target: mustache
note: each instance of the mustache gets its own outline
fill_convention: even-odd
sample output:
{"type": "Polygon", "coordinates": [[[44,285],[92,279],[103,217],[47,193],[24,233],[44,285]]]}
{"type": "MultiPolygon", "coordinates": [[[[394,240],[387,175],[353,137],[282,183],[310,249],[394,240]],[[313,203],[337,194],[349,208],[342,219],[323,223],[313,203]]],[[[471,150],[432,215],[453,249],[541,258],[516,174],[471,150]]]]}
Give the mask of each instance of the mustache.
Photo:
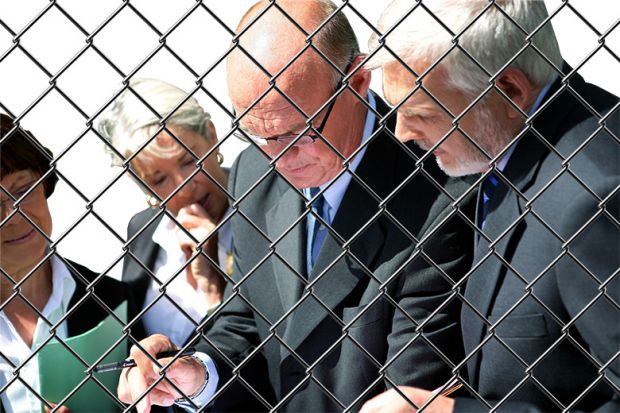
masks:
{"type": "Polygon", "coordinates": [[[427,152],[433,147],[433,145],[430,141],[426,140],[418,140],[414,141],[415,144],[416,145],[421,149],[427,152]]]}

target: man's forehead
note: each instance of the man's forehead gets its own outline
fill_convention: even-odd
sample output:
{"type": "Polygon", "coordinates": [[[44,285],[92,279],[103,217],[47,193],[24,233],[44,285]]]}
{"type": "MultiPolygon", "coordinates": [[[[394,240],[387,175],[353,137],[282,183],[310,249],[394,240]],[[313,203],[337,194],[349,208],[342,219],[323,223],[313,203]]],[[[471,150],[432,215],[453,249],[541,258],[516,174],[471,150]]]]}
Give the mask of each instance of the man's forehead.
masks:
{"type": "Polygon", "coordinates": [[[425,103],[432,99],[431,95],[436,95],[439,91],[440,86],[445,83],[445,70],[437,65],[425,74],[421,64],[411,68],[404,67],[401,62],[393,62],[386,66],[384,70],[384,92],[388,101],[391,105],[395,105],[408,98],[406,103],[411,104],[425,103]]]}
{"type": "MultiPolygon", "coordinates": [[[[281,133],[296,131],[299,124],[304,125],[307,117],[312,116],[318,107],[310,97],[310,92],[298,95],[290,95],[273,90],[257,101],[240,119],[240,125],[246,129],[262,128],[269,130],[277,130],[281,133]]],[[[247,110],[243,108],[240,108],[239,114],[247,110]]]]}

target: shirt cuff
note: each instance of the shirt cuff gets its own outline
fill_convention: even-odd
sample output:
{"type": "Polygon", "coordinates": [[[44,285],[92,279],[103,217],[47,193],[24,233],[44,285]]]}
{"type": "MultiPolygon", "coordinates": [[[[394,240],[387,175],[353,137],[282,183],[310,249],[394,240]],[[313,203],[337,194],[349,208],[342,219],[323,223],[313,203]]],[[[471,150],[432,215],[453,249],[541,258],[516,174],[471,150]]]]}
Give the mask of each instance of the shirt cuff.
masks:
{"type": "Polygon", "coordinates": [[[209,403],[216,392],[219,380],[219,376],[217,372],[216,367],[212,359],[206,353],[196,352],[191,356],[202,364],[206,371],[208,377],[207,382],[203,389],[200,392],[190,399],[192,403],[191,403],[185,399],[174,403],[185,410],[194,413],[197,409],[192,405],[196,405],[199,408],[209,403]]]}

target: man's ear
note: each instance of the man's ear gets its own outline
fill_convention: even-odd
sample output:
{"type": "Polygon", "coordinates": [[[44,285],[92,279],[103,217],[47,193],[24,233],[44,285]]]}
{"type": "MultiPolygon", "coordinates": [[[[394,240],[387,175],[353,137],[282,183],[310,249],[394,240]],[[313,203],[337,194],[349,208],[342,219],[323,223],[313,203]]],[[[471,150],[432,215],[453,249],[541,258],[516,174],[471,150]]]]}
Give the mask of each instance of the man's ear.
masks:
{"type": "MultiPolygon", "coordinates": [[[[506,68],[496,80],[497,87],[503,91],[509,99],[525,113],[529,111],[536,99],[540,89],[533,84],[521,70],[514,68],[506,68]]],[[[522,118],[522,115],[503,97],[506,109],[506,116],[511,119],[522,118]]]]}
{"type": "Polygon", "coordinates": [[[355,90],[361,97],[366,97],[369,89],[372,75],[370,70],[367,69],[361,64],[366,57],[367,56],[362,54],[355,57],[351,65],[349,72],[354,74],[349,78],[349,87],[355,90]]]}

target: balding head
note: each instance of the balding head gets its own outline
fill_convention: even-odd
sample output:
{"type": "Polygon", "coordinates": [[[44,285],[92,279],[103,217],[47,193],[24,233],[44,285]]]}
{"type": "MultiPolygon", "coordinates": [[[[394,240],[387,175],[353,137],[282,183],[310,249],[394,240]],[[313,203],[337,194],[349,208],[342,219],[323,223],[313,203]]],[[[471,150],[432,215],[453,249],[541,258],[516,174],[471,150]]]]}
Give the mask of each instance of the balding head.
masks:
{"type": "MultiPolygon", "coordinates": [[[[333,88],[340,78],[340,73],[359,52],[359,47],[354,33],[343,12],[336,13],[337,8],[330,0],[279,0],[277,4],[264,0],[251,7],[242,18],[237,28],[241,49],[237,48],[230,55],[227,62],[228,85],[231,96],[247,95],[251,89],[254,98],[270,86],[270,79],[274,76],[276,85],[283,90],[290,90],[306,79],[308,71],[317,74],[326,88],[333,88]]],[[[253,99],[247,97],[240,104],[244,107],[250,104],[253,99]]]]}
{"type": "Polygon", "coordinates": [[[342,162],[358,148],[361,141],[367,111],[366,104],[358,98],[367,96],[371,73],[359,67],[363,57],[359,55],[357,42],[353,31],[345,16],[328,0],[280,0],[275,4],[269,1],[262,1],[252,7],[242,19],[238,27],[239,45],[230,55],[227,62],[227,75],[229,92],[233,105],[239,116],[239,128],[247,136],[254,136],[255,142],[262,144],[264,152],[271,158],[277,158],[276,167],[294,185],[299,188],[318,186],[337,176],[342,168],[342,162]],[[343,91],[336,87],[348,66],[347,88],[343,91]]]}

